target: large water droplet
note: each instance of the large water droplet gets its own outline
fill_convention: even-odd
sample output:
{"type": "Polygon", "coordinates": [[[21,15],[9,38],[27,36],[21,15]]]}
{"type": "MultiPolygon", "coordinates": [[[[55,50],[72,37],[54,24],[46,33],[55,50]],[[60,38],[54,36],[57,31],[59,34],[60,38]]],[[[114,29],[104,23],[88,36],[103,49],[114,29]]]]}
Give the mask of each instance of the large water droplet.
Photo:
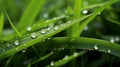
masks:
{"type": "Polygon", "coordinates": [[[37,34],[35,33],[31,33],[31,37],[34,38],[38,37],[37,36],[37,34]]]}
{"type": "Polygon", "coordinates": [[[96,45],[94,45],[94,49],[97,50],[98,48],[98,46],[96,45]]]}
{"type": "Polygon", "coordinates": [[[41,34],[45,34],[46,32],[45,28],[44,30],[43,28],[41,31],[41,34]]]}
{"type": "Polygon", "coordinates": [[[58,30],[58,28],[60,27],[56,26],[55,25],[54,30],[58,30]]]}
{"type": "Polygon", "coordinates": [[[32,28],[29,26],[27,27],[27,31],[31,31],[32,28]]]}
{"type": "Polygon", "coordinates": [[[54,66],[54,61],[51,61],[50,64],[52,66],[54,66]]]}
{"type": "Polygon", "coordinates": [[[88,12],[88,10],[83,10],[82,12],[83,14],[87,14],[88,12]]]}
{"type": "Polygon", "coordinates": [[[15,40],[14,44],[17,45],[19,45],[19,41],[17,40],[15,40]]]}

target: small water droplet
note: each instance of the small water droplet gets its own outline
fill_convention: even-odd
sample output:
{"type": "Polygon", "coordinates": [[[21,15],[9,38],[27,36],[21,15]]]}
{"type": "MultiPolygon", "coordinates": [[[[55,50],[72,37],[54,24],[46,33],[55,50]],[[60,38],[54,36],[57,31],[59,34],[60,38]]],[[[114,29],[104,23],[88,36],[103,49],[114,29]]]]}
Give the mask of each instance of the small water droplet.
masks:
{"type": "Polygon", "coordinates": [[[54,61],[51,61],[50,64],[52,66],[54,66],[54,61]]]}
{"type": "Polygon", "coordinates": [[[27,52],[26,51],[26,49],[22,50],[23,53],[27,52]]]}
{"type": "Polygon", "coordinates": [[[28,44],[23,44],[26,46],[28,44]]]}
{"type": "Polygon", "coordinates": [[[98,48],[98,46],[96,45],[94,45],[94,49],[97,50],[98,48]]]}
{"type": "Polygon", "coordinates": [[[83,29],[86,31],[90,28],[87,26],[83,29]]]}
{"type": "Polygon", "coordinates": [[[108,52],[109,53],[112,51],[109,49],[108,52]]]}
{"type": "Polygon", "coordinates": [[[27,29],[27,31],[31,31],[32,27],[31,29],[31,26],[28,26],[27,29]]]}
{"type": "Polygon", "coordinates": [[[17,50],[18,50],[18,48],[14,49],[17,50]]]}
{"type": "Polygon", "coordinates": [[[72,21],[68,21],[67,23],[72,23],[72,21]]]}
{"type": "Polygon", "coordinates": [[[83,10],[82,12],[83,14],[87,14],[88,12],[88,10],[83,10]]]}
{"type": "Polygon", "coordinates": [[[119,37],[115,37],[115,40],[118,41],[119,41],[119,37]]]}
{"type": "Polygon", "coordinates": [[[4,48],[3,51],[4,52],[5,52],[4,48]]]}
{"type": "Polygon", "coordinates": [[[37,36],[37,34],[35,33],[31,33],[31,37],[34,38],[38,37],[37,36]]]}
{"type": "Polygon", "coordinates": [[[10,61],[5,62],[8,64],[9,62],[10,61]]]}
{"type": "Polygon", "coordinates": [[[112,43],[116,42],[115,41],[114,38],[111,38],[110,41],[112,43]]]}
{"type": "Polygon", "coordinates": [[[58,18],[56,17],[52,19],[56,20],[58,18]]]}
{"type": "Polygon", "coordinates": [[[8,45],[7,43],[7,47],[10,47],[9,43],[8,45]]]}
{"type": "Polygon", "coordinates": [[[64,24],[59,25],[62,26],[64,26],[64,24]]]}
{"type": "Polygon", "coordinates": [[[75,52],[74,55],[74,57],[78,56],[78,53],[75,52]]]}
{"type": "Polygon", "coordinates": [[[41,34],[45,34],[46,32],[45,28],[44,30],[43,28],[41,31],[41,34]]]}
{"type": "Polygon", "coordinates": [[[56,26],[55,25],[54,30],[58,30],[58,28],[60,27],[56,26]]]}
{"type": "Polygon", "coordinates": [[[68,55],[65,55],[64,59],[63,57],[64,60],[68,59],[68,55]]]}
{"type": "Polygon", "coordinates": [[[43,17],[46,18],[50,17],[49,16],[49,14],[48,13],[44,13],[43,17]]]}
{"type": "Polygon", "coordinates": [[[15,40],[14,44],[17,45],[19,45],[19,41],[17,40],[15,40]]]}

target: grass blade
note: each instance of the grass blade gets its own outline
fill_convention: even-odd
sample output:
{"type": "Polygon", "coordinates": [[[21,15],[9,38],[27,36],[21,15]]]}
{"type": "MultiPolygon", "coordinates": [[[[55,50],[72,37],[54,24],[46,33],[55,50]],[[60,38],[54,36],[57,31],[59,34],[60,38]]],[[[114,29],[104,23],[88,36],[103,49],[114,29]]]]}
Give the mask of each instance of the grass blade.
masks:
{"type": "Polygon", "coordinates": [[[68,48],[72,49],[73,46],[75,50],[76,49],[81,49],[94,50],[104,52],[109,53],[116,56],[120,57],[120,52],[119,54],[120,50],[120,45],[118,44],[103,40],[92,38],[86,38],[84,37],[76,38],[75,37],[73,41],[70,40],[73,38],[67,37],[59,37],[57,38],[53,38],[53,39],[49,41],[49,45],[50,44],[52,45],[48,46],[48,48],[53,49],[54,48],[58,48],[62,46],[66,47],[64,48],[68,48]]]}
{"type": "Polygon", "coordinates": [[[8,12],[5,12],[10,24],[14,30],[18,35],[19,37],[23,37],[22,36],[21,34],[13,24],[13,23],[7,13],[8,12]]]}
{"type": "Polygon", "coordinates": [[[26,28],[26,27],[31,25],[32,23],[33,25],[33,21],[34,22],[36,17],[41,10],[42,10],[42,6],[44,5],[45,0],[38,0],[40,1],[36,0],[31,0],[30,4],[28,6],[22,16],[17,26],[19,30],[26,28]]]}
{"type": "MultiPolygon", "coordinates": [[[[77,57],[78,57],[83,54],[87,52],[86,51],[82,51],[80,52],[72,54],[74,55],[68,56],[66,59],[66,57],[61,60],[55,62],[53,66],[54,67],[58,67],[64,65],[70,61],[76,58],[77,57]]],[[[51,65],[47,65],[49,66],[45,66],[47,67],[51,67],[51,65]]]]}
{"type": "Polygon", "coordinates": [[[2,33],[4,25],[4,12],[1,12],[0,15],[0,35],[1,37],[2,33]]]}
{"type": "Polygon", "coordinates": [[[9,56],[22,50],[35,44],[42,41],[43,40],[56,34],[57,33],[58,33],[70,27],[79,21],[81,21],[89,17],[90,16],[92,15],[88,15],[86,16],[85,16],[79,19],[73,20],[71,20],[61,25],[58,25],[56,28],[56,26],[50,30],[43,34],[43,31],[41,34],[41,31],[45,30],[43,29],[41,30],[25,36],[24,37],[19,39],[18,41],[17,39],[17,46],[16,43],[16,38],[13,42],[13,40],[8,43],[7,43],[2,46],[0,46],[0,59],[3,59],[9,56]],[[71,23],[69,22],[72,21],[71,23]],[[8,46],[9,44],[9,48],[8,46]]]}

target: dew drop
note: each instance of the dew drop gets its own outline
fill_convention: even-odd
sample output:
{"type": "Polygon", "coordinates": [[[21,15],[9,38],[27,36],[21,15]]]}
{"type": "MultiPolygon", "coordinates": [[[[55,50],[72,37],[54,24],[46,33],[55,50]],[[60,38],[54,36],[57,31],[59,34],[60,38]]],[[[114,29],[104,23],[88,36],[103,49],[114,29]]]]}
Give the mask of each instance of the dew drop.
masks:
{"type": "Polygon", "coordinates": [[[115,40],[118,41],[119,41],[119,37],[115,37],[115,40]]]}
{"type": "Polygon", "coordinates": [[[56,26],[55,25],[54,30],[58,30],[58,28],[60,27],[56,26]]]}
{"type": "Polygon", "coordinates": [[[68,59],[68,55],[65,55],[64,59],[63,57],[64,60],[68,59]]]}
{"type": "Polygon", "coordinates": [[[31,33],[31,37],[34,38],[38,37],[37,36],[37,34],[35,33],[31,33]]]}
{"type": "Polygon", "coordinates": [[[78,56],[78,53],[75,52],[74,55],[74,57],[78,56]]]}
{"type": "Polygon", "coordinates": [[[49,16],[49,14],[48,13],[44,13],[43,17],[46,18],[50,17],[49,16]]]}
{"type": "Polygon", "coordinates": [[[86,31],[90,28],[87,26],[83,29],[86,31]]]}
{"type": "Polygon", "coordinates": [[[27,31],[31,31],[32,28],[29,26],[27,27],[27,31]]]}
{"type": "Polygon", "coordinates": [[[17,50],[18,50],[18,48],[14,49],[17,50]]]}
{"type": "Polygon", "coordinates": [[[43,28],[40,33],[43,34],[47,33],[46,32],[45,28],[44,30],[43,28]]]}
{"type": "Polygon", "coordinates": [[[51,61],[50,64],[52,66],[54,66],[54,61],[51,61]]]}
{"type": "Polygon", "coordinates": [[[94,45],[94,49],[97,50],[98,48],[98,46],[96,45],[94,45]]]}
{"type": "Polygon", "coordinates": [[[17,45],[19,45],[19,41],[17,40],[15,40],[14,44],[17,45]]]}
{"type": "Polygon", "coordinates": [[[5,52],[4,48],[3,51],[4,52],[5,52]]]}
{"type": "Polygon", "coordinates": [[[62,26],[64,26],[64,24],[59,25],[62,26]]]}
{"type": "Polygon", "coordinates": [[[114,38],[111,38],[110,41],[112,43],[116,42],[115,41],[114,38]]]}
{"type": "Polygon", "coordinates": [[[73,23],[70,21],[66,22],[69,23],[73,23]]]}
{"type": "Polygon", "coordinates": [[[22,50],[23,53],[27,52],[26,51],[26,49],[22,50]]]}
{"type": "Polygon", "coordinates": [[[112,51],[110,50],[106,51],[109,53],[112,51]]]}
{"type": "Polygon", "coordinates": [[[7,47],[10,47],[9,43],[8,45],[7,43],[7,47]]]}
{"type": "Polygon", "coordinates": [[[83,10],[82,12],[83,14],[87,14],[88,12],[88,10],[83,10]]]}

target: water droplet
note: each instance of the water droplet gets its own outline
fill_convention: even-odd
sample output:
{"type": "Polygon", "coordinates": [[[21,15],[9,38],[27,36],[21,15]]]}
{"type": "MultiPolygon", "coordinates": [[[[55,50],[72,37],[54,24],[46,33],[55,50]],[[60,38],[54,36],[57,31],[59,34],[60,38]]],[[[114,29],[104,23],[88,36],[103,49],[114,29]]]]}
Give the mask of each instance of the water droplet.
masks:
{"type": "Polygon", "coordinates": [[[70,21],[66,22],[69,23],[73,23],[70,21]]]}
{"type": "Polygon", "coordinates": [[[50,64],[52,66],[54,66],[54,61],[51,61],[50,64]]]}
{"type": "Polygon", "coordinates": [[[100,12],[97,14],[100,15],[102,13],[100,12]]]}
{"type": "Polygon", "coordinates": [[[15,40],[14,44],[17,45],[19,45],[19,41],[17,40],[15,40]]]}
{"type": "Polygon", "coordinates": [[[56,20],[58,18],[56,17],[52,19],[56,20]]]}
{"type": "Polygon", "coordinates": [[[114,38],[111,38],[110,41],[112,43],[116,42],[115,41],[114,38]]]}
{"type": "Polygon", "coordinates": [[[64,26],[64,24],[59,25],[62,26],[64,26]]]}
{"type": "Polygon", "coordinates": [[[9,43],[8,45],[7,43],[7,47],[10,47],[9,43]]]}
{"type": "Polygon", "coordinates": [[[109,53],[112,51],[110,50],[106,51],[109,53]]]}
{"type": "Polygon", "coordinates": [[[8,64],[9,62],[10,61],[5,62],[8,64]]]}
{"type": "Polygon", "coordinates": [[[98,46],[96,45],[94,45],[94,49],[97,50],[98,48],[98,46]]]}
{"type": "Polygon", "coordinates": [[[83,29],[86,31],[90,28],[87,26],[83,29]]]}
{"type": "Polygon", "coordinates": [[[78,53],[75,52],[74,55],[74,57],[78,56],[78,53]]]}
{"type": "Polygon", "coordinates": [[[49,37],[46,39],[50,40],[52,38],[49,37]]]}
{"type": "Polygon", "coordinates": [[[29,26],[27,27],[27,31],[31,31],[32,28],[29,26]]]}
{"type": "Polygon", "coordinates": [[[18,48],[14,49],[17,50],[18,50],[18,48]]]}
{"type": "Polygon", "coordinates": [[[88,1],[83,1],[83,5],[86,6],[90,5],[89,4],[88,1]]]}
{"type": "Polygon", "coordinates": [[[68,55],[67,55],[63,58],[64,60],[68,59],[68,55]]]}
{"type": "Polygon", "coordinates": [[[26,51],[26,49],[22,50],[23,53],[27,52],[26,51]]]}
{"type": "Polygon", "coordinates": [[[118,41],[119,41],[119,37],[115,37],[115,40],[118,41]]]}
{"type": "Polygon", "coordinates": [[[4,48],[3,51],[4,52],[5,52],[4,48]]]}
{"type": "Polygon", "coordinates": [[[34,38],[38,37],[37,36],[37,34],[35,33],[31,33],[31,37],[34,38]]]}
{"type": "Polygon", "coordinates": [[[44,30],[43,28],[41,31],[41,34],[45,34],[46,32],[45,28],[44,30]]]}
{"type": "Polygon", "coordinates": [[[83,10],[82,12],[83,14],[87,14],[88,12],[88,10],[83,10]]]}
{"type": "Polygon", "coordinates": [[[23,44],[26,46],[28,44],[23,44]]]}
{"type": "Polygon", "coordinates": [[[54,30],[58,30],[58,28],[60,27],[56,26],[55,25],[54,30]]]}
{"type": "Polygon", "coordinates": [[[44,13],[43,17],[46,18],[50,17],[49,16],[49,14],[48,13],[44,13]]]}

